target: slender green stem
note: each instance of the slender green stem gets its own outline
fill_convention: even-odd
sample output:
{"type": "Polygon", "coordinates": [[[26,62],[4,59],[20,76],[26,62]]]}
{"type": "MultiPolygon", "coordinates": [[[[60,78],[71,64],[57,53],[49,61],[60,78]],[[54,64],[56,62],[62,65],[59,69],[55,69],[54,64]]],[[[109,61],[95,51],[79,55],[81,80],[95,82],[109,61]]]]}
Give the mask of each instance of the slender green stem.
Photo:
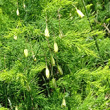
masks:
{"type": "MultiPolygon", "coordinates": [[[[89,18],[87,9],[86,8],[85,2],[86,1],[82,0],[83,5],[87,16],[87,18],[89,22],[91,30],[92,32],[93,29],[89,18]]],[[[93,36],[97,50],[99,52],[100,51],[99,48],[96,38],[96,36],[93,36]]]]}

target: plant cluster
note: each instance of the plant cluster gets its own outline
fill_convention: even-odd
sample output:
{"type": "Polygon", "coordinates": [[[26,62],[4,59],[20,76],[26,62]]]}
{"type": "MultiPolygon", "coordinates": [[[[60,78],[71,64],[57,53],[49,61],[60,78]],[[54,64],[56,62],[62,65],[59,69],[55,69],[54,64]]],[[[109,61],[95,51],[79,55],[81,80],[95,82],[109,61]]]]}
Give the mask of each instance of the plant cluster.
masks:
{"type": "Polygon", "coordinates": [[[1,0],[0,3],[0,110],[109,110],[110,108],[110,37],[110,28],[109,24],[110,20],[110,4],[109,0],[87,0],[38,0],[1,0]]]}

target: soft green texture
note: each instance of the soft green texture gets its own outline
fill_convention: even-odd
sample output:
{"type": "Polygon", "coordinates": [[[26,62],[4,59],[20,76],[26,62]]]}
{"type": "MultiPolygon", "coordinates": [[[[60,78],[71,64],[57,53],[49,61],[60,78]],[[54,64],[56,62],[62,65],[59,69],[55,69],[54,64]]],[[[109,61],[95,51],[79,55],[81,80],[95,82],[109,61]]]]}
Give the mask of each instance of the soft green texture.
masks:
{"type": "MultiPolygon", "coordinates": [[[[18,4],[16,0],[0,0],[0,110],[15,110],[15,108],[19,110],[110,110],[110,35],[108,31],[104,26],[105,22],[106,26],[110,24],[110,0],[84,0],[64,0],[18,0],[18,4]],[[48,79],[46,78],[45,73],[46,66],[48,66],[50,73],[50,78],[48,79]],[[46,39],[45,35],[46,23],[48,24],[48,28],[50,37],[46,39]],[[80,18],[77,13],[76,9],[79,9],[84,15],[84,17],[80,18]],[[56,42],[58,46],[58,51],[56,54],[54,51],[54,42],[56,42]],[[24,49],[28,49],[28,55],[26,58],[24,55],[24,49]],[[66,107],[61,107],[64,98],[65,99],[66,107]],[[16,13],[17,9],[19,10],[19,17],[16,13]],[[51,59],[54,59],[55,64],[54,66],[51,59]],[[17,39],[14,39],[14,36],[17,36],[17,39]],[[84,8],[83,2],[86,4],[84,8]],[[99,50],[98,52],[97,44],[98,44],[99,50]],[[22,6],[25,4],[25,8],[22,6]],[[93,40],[95,36],[96,40],[93,40]],[[87,12],[85,12],[85,7],[87,12]]],[[[110,26],[107,27],[110,29],[110,26]]]]}

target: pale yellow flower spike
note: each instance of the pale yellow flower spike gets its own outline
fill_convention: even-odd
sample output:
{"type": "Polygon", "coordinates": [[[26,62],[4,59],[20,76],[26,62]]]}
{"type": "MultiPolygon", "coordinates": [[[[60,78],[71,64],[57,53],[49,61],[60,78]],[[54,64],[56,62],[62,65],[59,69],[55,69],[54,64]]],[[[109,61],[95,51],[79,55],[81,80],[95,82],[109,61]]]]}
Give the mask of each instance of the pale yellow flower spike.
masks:
{"type": "Polygon", "coordinates": [[[61,106],[62,108],[65,107],[66,107],[66,102],[65,98],[63,98],[61,106]]]}
{"type": "Polygon", "coordinates": [[[16,105],[15,110],[18,110],[18,107],[16,105]]]}
{"type": "Polygon", "coordinates": [[[84,15],[79,9],[76,9],[77,13],[81,18],[85,16],[84,15]]]}
{"type": "Polygon", "coordinates": [[[49,70],[46,64],[46,76],[48,80],[50,76],[50,74],[49,70]]]}
{"type": "Polygon", "coordinates": [[[49,35],[50,37],[48,27],[46,23],[45,35],[48,39],[49,35]]]}
{"type": "Polygon", "coordinates": [[[23,3],[23,7],[25,10],[26,6],[25,3],[23,3]]]}
{"type": "Polygon", "coordinates": [[[37,60],[35,56],[36,55],[31,56],[33,57],[34,61],[36,61],[37,60]]]}
{"type": "Polygon", "coordinates": [[[18,7],[16,12],[17,16],[19,16],[19,11],[18,7]]]}
{"type": "Polygon", "coordinates": [[[54,52],[57,53],[58,51],[58,46],[56,42],[54,42],[54,52]]]}
{"type": "Polygon", "coordinates": [[[17,36],[14,35],[14,40],[17,40],[17,36]]]}
{"type": "Polygon", "coordinates": [[[24,53],[25,57],[28,57],[28,50],[26,49],[24,49],[24,53]]]}

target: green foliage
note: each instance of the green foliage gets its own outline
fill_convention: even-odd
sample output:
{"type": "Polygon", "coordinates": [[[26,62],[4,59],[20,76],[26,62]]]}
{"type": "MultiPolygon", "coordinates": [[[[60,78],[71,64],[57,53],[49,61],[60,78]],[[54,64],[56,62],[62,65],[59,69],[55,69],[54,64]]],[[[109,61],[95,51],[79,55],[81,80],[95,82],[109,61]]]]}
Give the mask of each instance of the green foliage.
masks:
{"type": "Polygon", "coordinates": [[[13,0],[1,0],[0,3],[0,69],[0,110],[20,110],[75,110],[109,110],[110,108],[110,67],[110,54],[109,23],[110,19],[109,8],[109,2],[105,0],[105,2],[96,0],[89,0],[87,1],[81,0],[23,0],[25,1],[19,0],[20,1],[13,0]],[[59,51],[54,51],[56,47],[59,51]],[[58,47],[54,46],[55,42],[58,47]],[[49,33],[49,36],[44,35],[49,33]],[[84,16],[80,17],[82,13],[84,16]],[[48,67],[48,70],[45,69],[48,67]]]}

